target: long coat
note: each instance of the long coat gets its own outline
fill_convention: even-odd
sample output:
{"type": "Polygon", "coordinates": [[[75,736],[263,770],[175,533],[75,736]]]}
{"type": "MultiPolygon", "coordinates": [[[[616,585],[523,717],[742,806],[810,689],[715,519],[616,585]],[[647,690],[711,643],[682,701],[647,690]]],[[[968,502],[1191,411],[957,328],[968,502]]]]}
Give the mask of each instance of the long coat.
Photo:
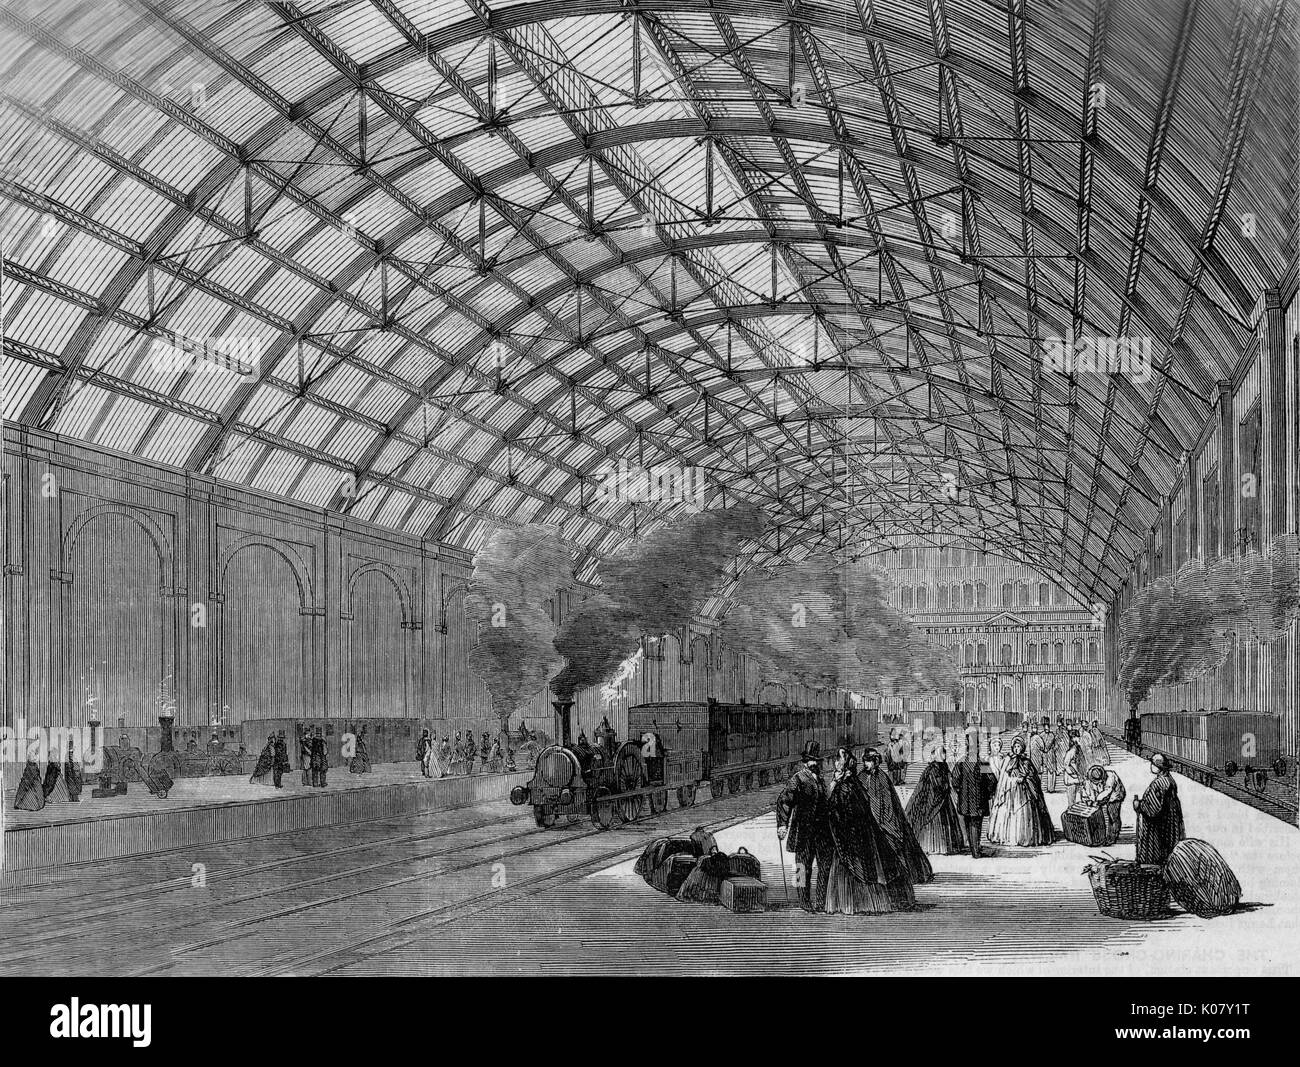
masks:
{"type": "Polygon", "coordinates": [[[933,870],[908,820],[893,784],[885,772],[865,770],[858,776],[870,803],[873,816],[903,861],[913,884],[929,883],[933,878],[933,870]]]}
{"type": "Polygon", "coordinates": [[[830,842],[827,792],[821,776],[802,764],[791,778],[776,802],[777,827],[788,827],[786,841],[788,849],[795,855],[821,854],[828,850],[830,842]]]}
{"type": "Polygon", "coordinates": [[[862,883],[884,885],[909,880],[907,870],[887,835],[882,831],[871,813],[871,805],[859,780],[851,774],[836,781],[828,797],[828,824],[835,856],[856,880],[862,883]]]}
{"type": "Polygon", "coordinates": [[[1175,782],[1168,773],[1160,773],[1155,776],[1151,785],[1135,804],[1137,812],[1136,859],[1138,863],[1163,865],[1176,844],[1185,837],[1184,820],[1175,782]]]}
{"type": "Polygon", "coordinates": [[[958,814],[970,817],[988,816],[990,798],[981,764],[963,760],[953,764],[951,774],[952,786],[955,797],[955,804],[958,814]]]}

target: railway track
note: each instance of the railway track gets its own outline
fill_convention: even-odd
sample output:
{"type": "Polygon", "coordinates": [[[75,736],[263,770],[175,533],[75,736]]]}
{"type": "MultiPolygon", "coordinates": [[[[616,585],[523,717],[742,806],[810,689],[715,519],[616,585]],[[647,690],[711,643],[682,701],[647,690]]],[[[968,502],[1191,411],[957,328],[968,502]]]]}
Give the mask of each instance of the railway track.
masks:
{"type": "MultiPolygon", "coordinates": [[[[617,838],[616,845],[514,881],[507,887],[422,908],[385,924],[383,929],[341,948],[314,949],[283,959],[275,959],[242,974],[253,977],[300,973],[302,968],[337,959],[336,964],[312,973],[326,973],[414,939],[439,926],[489,910],[636,855],[644,845],[644,834],[637,844],[630,844],[624,832],[657,828],[664,815],[634,821],[613,833],[594,827],[566,833],[537,828],[458,850],[499,845],[504,841],[539,838],[525,847],[474,859],[432,872],[425,870],[230,921],[210,937],[170,947],[167,961],[127,972],[132,977],[156,976],[172,971],[181,957],[202,955],[266,933],[264,925],[292,921],[315,911],[359,901],[366,897],[486,867],[495,862],[552,850],[562,851],[580,841],[601,836],[617,838]]],[[[766,802],[755,811],[749,804],[743,812],[732,812],[701,824],[715,830],[745,822],[767,807],[766,802]]],[[[345,871],[272,891],[246,895],[245,900],[282,895],[356,873],[345,871]]],[[[406,865],[427,857],[402,856],[363,869],[369,871],[406,865]]],[[[207,917],[193,926],[211,922],[207,917]]]]}
{"type": "MultiPolygon", "coordinates": [[[[277,894],[302,890],[334,880],[381,869],[399,863],[441,858],[476,848],[487,847],[541,833],[527,818],[499,817],[453,827],[311,852],[248,866],[227,868],[208,875],[208,884],[230,885],[253,876],[302,864],[328,861],[332,858],[430,840],[443,839],[491,827],[515,824],[525,828],[520,831],[383,861],[346,868],[279,886],[205,903],[204,917],[168,927],[169,934],[205,924],[214,910],[277,894]]],[[[0,969],[30,960],[32,951],[65,939],[69,925],[87,925],[103,919],[117,919],[157,907],[161,898],[193,888],[189,874],[175,878],[152,882],[121,894],[114,894],[110,903],[70,912],[61,907],[53,918],[58,928],[21,938],[21,953],[0,954],[0,969]]],[[[4,926],[12,926],[25,920],[17,913],[20,908],[31,908],[40,918],[49,916],[49,902],[38,900],[4,910],[4,926]]],[[[103,900],[102,891],[80,897],[103,900]]]]}

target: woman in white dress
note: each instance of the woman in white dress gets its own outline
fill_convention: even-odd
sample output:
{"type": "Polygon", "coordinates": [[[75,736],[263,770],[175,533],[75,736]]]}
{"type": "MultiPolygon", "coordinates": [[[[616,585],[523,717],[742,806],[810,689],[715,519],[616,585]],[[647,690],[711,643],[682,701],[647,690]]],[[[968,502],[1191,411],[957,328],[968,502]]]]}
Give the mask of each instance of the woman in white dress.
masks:
{"type": "Polygon", "coordinates": [[[440,779],[446,774],[440,755],[438,743],[431,738],[423,757],[425,772],[429,778],[440,779]]]}
{"type": "Polygon", "coordinates": [[[1094,719],[1090,727],[1080,733],[1087,733],[1090,740],[1091,755],[1089,761],[1089,765],[1108,766],[1111,762],[1111,758],[1107,744],[1099,725],[1099,720],[1094,719]]]}
{"type": "Polygon", "coordinates": [[[988,837],[992,843],[1017,846],[1032,846],[1050,844],[1055,836],[1038,774],[1025,752],[1025,742],[1018,736],[1012,743],[1010,755],[1003,759],[998,770],[998,784],[992,808],[988,837]]]}

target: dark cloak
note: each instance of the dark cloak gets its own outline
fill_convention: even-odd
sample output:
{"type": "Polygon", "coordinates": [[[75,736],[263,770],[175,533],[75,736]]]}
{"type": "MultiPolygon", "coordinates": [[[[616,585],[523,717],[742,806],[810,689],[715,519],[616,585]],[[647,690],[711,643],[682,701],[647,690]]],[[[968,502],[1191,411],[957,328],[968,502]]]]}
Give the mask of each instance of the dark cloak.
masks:
{"type": "Polygon", "coordinates": [[[885,771],[877,770],[874,774],[865,770],[858,776],[869,802],[872,814],[902,860],[913,884],[929,883],[933,878],[933,870],[907,818],[896,790],[885,771]]]}
{"type": "Polygon", "coordinates": [[[1163,865],[1178,842],[1185,837],[1184,820],[1175,782],[1169,774],[1158,774],[1136,805],[1137,814],[1136,861],[1141,864],[1163,865]]]}
{"type": "Polygon", "coordinates": [[[69,801],[78,802],[84,787],[84,777],[81,765],[73,759],[70,751],[68,757],[63,766],[64,781],[69,801]]]}
{"type": "Polygon", "coordinates": [[[271,774],[275,764],[275,747],[273,741],[268,739],[267,743],[261,751],[255,767],[250,779],[251,784],[265,784],[264,779],[271,774]]]}
{"type": "Polygon", "coordinates": [[[959,854],[966,850],[965,832],[954,805],[948,765],[942,761],[933,761],[927,764],[905,808],[905,814],[919,841],[927,851],[937,854],[959,854]]]}
{"type": "Polygon", "coordinates": [[[40,769],[34,760],[28,759],[15,792],[14,801],[14,810],[40,811],[45,805],[45,795],[42,787],[40,769]]]}
{"type": "Polygon", "coordinates": [[[829,827],[835,856],[841,865],[847,867],[855,880],[867,884],[887,885],[901,881],[910,882],[908,871],[890,839],[883,831],[872,813],[872,805],[859,779],[851,774],[835,781],[828,797],[829,827]]]}

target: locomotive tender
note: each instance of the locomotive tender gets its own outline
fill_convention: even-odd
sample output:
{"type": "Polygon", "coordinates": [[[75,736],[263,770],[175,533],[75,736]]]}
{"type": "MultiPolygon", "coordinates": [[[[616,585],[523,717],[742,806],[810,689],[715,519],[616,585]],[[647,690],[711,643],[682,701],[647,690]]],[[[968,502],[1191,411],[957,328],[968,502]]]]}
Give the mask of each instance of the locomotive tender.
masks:
{"type": "Polygon", "coordinates": [[[553,826],[561,815],[573,823],[586,816],[601,829],[640,818],[648,809],[655,815],[668,809],[670,791],[675,791],[678,807],[692,807],[698,787],[707,781],[712,797],[747,791],[792,774],[805,743],[816,740],[828,754],[841,744],[858,747],[875,743],[875,725],[868,714],[845,709],[807,708],[767,704],[722,704],[712,699],[707,702],[659,702],[636,705],[628,709],[628,739],[620,742],[609,737],[602,746],[579,749],[571,740],[570,717],[573,701],[553,701],[561,740],[538,754],[532,781],[511,791],[511,801],[517,805],[531,804],[538,827],[553,826]]]}

